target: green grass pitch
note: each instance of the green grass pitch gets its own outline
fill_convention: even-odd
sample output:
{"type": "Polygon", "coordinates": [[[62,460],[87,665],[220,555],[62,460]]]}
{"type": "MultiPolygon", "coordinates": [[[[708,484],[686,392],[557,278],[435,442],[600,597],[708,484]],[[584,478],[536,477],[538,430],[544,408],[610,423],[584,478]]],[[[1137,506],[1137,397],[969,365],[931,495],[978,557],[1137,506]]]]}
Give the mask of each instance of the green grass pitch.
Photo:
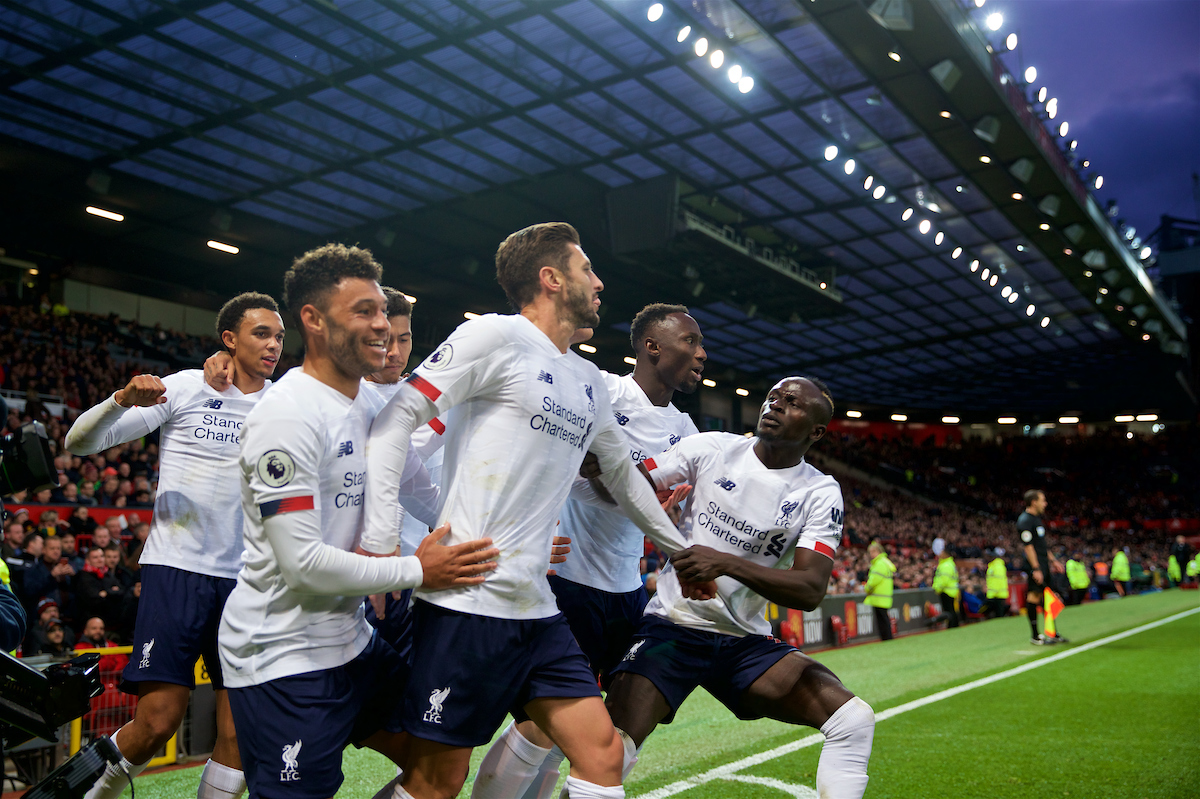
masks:
{"type": "MultiPolygon", "coordinates": [[[[1200,615],[1196,614],[882,720],[877,725],[866,799],[954,797],[1006,798],[1101,797],[1105,799],[1200,796],[1200,615]]],[[[1060,630],[1073,641],[1065,647],[1029,647],[1025,618],[1000,619],[947,631],[822,653],[815,655],[879,712],[1179,613],[1200,608],[1200,593],[1173,591],[1067,608],[1060,618],[1060,630]]],[[[812,745],[716,779],[701,777],[714,768],[769,751],[812,734],[813,730],[768,721],[740,722],[702,690],[682,707],[674,724],[660,727],[648,741],[626,788],[628,797],[673,795],[686,799],[768,799],[786,796],[815,799],[814,778],[820,746],[812,745]],[[668,786],[693,778],[699,783],[680,791],[668,786]]],[[[344,757],[345,782],[338,797],[368,799],[396,772],[378,754],[349,749],[344,757]]],[[[138,778],[138,796],[172,799],[194,798],[200,769],[188,768],[138,778]]],[[[472,778],[485,750],[480,747],[472,758],[472,778]]],[[[470,795],[470,777],[462,795],[470,795]]]]}

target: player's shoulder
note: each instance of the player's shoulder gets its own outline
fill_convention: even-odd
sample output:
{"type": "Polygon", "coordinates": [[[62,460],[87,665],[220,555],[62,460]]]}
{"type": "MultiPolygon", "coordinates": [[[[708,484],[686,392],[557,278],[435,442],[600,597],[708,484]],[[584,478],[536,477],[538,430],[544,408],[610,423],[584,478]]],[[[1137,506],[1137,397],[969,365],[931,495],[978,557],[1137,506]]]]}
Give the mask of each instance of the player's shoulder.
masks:
{"type": "Polygon", "coordinates": [[[1016,524],[1019,529],[1023,530],[1028,529],[1032,529],[1037,525],[1038,521],[1033,515],[1023,511],[1017,518],[1016,524]]]}
{"type": "Polygon", "coordinates": [[[248,414],[247,421],[256,425],[271,425],[292,423],[300,419],[320,417],[322,410],[322,392],[314,389],[319,387],[319,382],[303,373],[302,367],[294,367],[274,384],[271,391],[265,393],[248,414]],[[306,385],[308,383],[318,384],[314,386],[306,385]]]}
{"type": "Polygon", "coordinates": [[[199,369],[186,369],[167,375],[161,379],[168,392],[167,396],[170,397],[172,392],[190,396],[203,391],[206,385],[204,381],[203,371],[199,369]]]}

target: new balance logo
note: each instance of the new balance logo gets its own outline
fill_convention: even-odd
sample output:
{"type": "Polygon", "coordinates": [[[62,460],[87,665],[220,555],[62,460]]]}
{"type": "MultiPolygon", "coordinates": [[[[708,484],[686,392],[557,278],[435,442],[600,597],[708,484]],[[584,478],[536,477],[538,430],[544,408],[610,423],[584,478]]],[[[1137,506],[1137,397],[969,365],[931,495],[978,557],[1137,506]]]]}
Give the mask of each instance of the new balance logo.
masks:
{"type": "Polygon", "coordinates": [[[618,412],[613,412],[616,420],[620,426],[624,426],[630,421],[629,417],[618,412]]]}
{"type": "Polygon", "coordinates": [[[280,782],[286,782],[299,781],[298,766],[297,760],[299,752],[302,746],[302,740],[297,740],[294,744],[283,746],[282,757],[284,767],[280,774],[280,782]]]}
{"type": "Polygon", "coordinates": [[[430,706],[423,716],[425,722],[440,724],[442,723],[441,715],[444,703],[451,690],[450,686],[440,689],[436,689],[430,693],[430,706]]]}
{"type": "Polygon", "coordinates": [[[353,454],[353,444],[351,440],[346,442],[342,442],[338,445],[337,456],[339,458],[344,456],[353,454]]]}
{"type": "Polygon", "coordinates": [[[625,661],[630,661],[635,658],[640,648],[646,643],[645,639],[642,639],[633,644],[622,660],[625,661]]]}
{"type": "Polygon", "coordinates": [[[731,491],[737,484],[727,478],[719,478],[714,481],[715,484],[728,491],[731,491]]]}
{"type": "Polygon", "coordinates": [[[149,667],[150,663],[150,654],[156,640],[152,638],[151,640],[143,645],[141,662],[139,664],[139,669],[145,669],[149,667]]]}
{"type": "Polygon", "coordinates": [[[540,381],[545,382],[549,384],[553,384],[553,378],[552,374],[545,371],[540,371],[537,379],[540,381]]]}
{"type": "Polygon", "coordinates": [[[831,519],[832,523],[841,527],[844,523],[844,510],[836,508],[831,508],[831,519]]]}
{"type": "Polygon", "coordinates": [[[221,409],[224,400],[216,399],[209,399],[202,402],[202,407],[206,408],[217,409],[221,409]]]}

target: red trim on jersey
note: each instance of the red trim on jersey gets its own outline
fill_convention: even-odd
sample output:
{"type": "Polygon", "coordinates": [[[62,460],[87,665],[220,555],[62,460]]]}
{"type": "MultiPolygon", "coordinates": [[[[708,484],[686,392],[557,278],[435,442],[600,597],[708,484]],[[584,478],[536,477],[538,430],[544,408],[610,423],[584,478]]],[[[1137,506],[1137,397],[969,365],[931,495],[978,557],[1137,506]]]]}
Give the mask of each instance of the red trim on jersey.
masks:
{"type": "Polygon", "coordinates": [[[814,541],[811,547],[801,543],[802,547],[810,549],[826,556],[833,560],[835,555],[835,550],[828,545],[820,541],[814,541]]]}
{"type": "Polygon", "coordinates": [[[443,435],[446,430],[446,426],[438,417],[434,417],[428,424],[438,435],[443,435]]]}
{"type": "Polygon", "coordinates": [[[441,395],[442,392],[426,380],[415,373],[414,373],[407,378],[407,382],[415,388],[432,402],[436,402],[441,395]]]}
{"type": "Polygon", "coordinates": [[[261,518],[265,519],[278,514],[314,509],[314,499],[312,495],[306,496],[291,497],[260,504],[260,510],[261,518]]]}
{"type": "Polygon", "coordinates": [[[653,458],[648,458],[643,462],[648,470],[651,471],[657,468],[657,465],[653,458]]]}

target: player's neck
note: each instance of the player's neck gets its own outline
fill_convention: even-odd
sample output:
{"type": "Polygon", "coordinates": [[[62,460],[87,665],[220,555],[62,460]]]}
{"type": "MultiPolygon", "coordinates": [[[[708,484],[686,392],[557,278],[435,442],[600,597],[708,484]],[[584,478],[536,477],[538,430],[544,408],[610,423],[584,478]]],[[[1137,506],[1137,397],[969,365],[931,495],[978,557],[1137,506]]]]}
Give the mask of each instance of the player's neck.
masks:
{"type": "Polygon", "coordinates": [[[348,397],[352,400],[356,398],[361,382],[361,377],[352,376],[343,371],[321,346],[306,347],[306,353],[302,368],[305,373],[348,397]]]}
{"type": "Polygon", "coordinates": [[[561,353],[566,353],[569,348],[570,340],[577,327],[572,321],[561,318],[559,311],[552,299],[544,296],[539,296],[532,302],[521,309],[520,314],[532,323],[551,340],[561,353]]]}
{"type": "Polygon", "coordinates": [[[232,378],[231,383],[235,387],[243,394],[252,394],[261,391],[265,385],[266,379],[250,374],[237,363],[236,356],[233,360],[232,378]]]}
{"type": "Polygon", "coordinates": [[[643,390],[651,404],[660,407],[665,407],[670,404],[674,392],[674,388],[665,384],[659,377],[657,372],[652,365],[640,359],[636,363],[633,373],[634,382],[643,390]]]}
{"type": "Polygon", "coordinates": [[[769,441],[760,437],[757,438],[753,447],[756,457],[769,469],[782,469],[795,467],[801,462],[809,446],[808,442],[784,441],[769,441]]]}

